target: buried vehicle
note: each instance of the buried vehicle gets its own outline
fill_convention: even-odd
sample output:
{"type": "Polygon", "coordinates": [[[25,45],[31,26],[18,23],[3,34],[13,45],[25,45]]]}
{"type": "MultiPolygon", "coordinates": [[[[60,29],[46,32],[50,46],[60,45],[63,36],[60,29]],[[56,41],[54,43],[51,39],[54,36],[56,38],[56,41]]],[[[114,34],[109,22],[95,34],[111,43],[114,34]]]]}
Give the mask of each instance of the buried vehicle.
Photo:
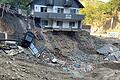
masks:
{"type": "Polygon", "coordinates": [[[30,46],[35,36],[34,35],[32,32],[28,31],[29,32],[26,32],[24,37],[21,42],[21,46],[25,48],[31,47],[30,46]]]}

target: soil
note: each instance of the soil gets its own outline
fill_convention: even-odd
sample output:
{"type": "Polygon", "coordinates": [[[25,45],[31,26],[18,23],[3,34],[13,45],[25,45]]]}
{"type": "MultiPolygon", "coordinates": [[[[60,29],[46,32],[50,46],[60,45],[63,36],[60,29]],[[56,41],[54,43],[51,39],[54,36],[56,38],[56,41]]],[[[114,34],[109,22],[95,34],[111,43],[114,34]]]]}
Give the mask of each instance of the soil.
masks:
{"type": "MultiPolygon", "coordinates": [[[[25,52],[18,54],[17,54],[13,56],[9,56],[3,52],[0,53],[0,80],[120,80],[120,63],[110,62],[105,62],[102,55],[97,54],[96,50],[103,46],[105,44],[109,43],[113,44],[115,40],[114,38],[111,42],[111,39],[104,39],[97,37],[91,36],[88,32],[79,30],[78,32],[45,32],[37,31],[39,32],[33,34],[38,37],[34,40],[35,46],[39,49],[41,49],[45,47],[46,50],[43,51],[39,57],[33,56],[29,49],[23,51],[25,52]],[[59,60],[60,64],[53,63],[51,62],[51,58],[56,58],[59,60]]],[[[26,32],[26,29],[28,26],[25,21],[24,18],[17,17],[17,16],[6,13],[5,12],[5,16],[1,20],[0,27],[3,33],[5,30],[10,36],[10,38],[14,38],[19,39],[23,37],[25,32],[26,32]]],[[[119,47],[118,43],[116,44],[114,44],[114,45],[119,47]]]]}

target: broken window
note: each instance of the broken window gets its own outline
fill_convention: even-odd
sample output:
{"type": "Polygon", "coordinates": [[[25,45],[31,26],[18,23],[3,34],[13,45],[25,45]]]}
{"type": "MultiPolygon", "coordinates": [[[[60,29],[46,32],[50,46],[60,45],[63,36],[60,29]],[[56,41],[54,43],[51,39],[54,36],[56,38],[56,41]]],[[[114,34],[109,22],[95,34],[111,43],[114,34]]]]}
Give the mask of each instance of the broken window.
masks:
{"type": "Polygon", "coordinates": [[[63,26],[63,22],[61,21],[57,21],[57,26],[63,26]]]}
{"type": "Polygon", "coordinates": [[[69,26],[72,27],[76,26],[75,25],[75,22],[69,22],[69,26]]]}
{"type": "Polygon", "coordinates": [[[57,11],[59,13],[64,13],[64,8],[58,8],[57,11]]]}

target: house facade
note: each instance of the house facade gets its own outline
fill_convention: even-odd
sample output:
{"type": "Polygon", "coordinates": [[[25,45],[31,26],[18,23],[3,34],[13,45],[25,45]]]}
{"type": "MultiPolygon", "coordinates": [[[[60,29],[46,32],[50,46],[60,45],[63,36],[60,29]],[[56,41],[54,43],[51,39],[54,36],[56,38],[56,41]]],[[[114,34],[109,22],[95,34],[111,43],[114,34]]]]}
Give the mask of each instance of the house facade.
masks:
{"type": "Polygon", "coordinates": [[[31,9],[31,13],[30,14],[34,19],[35,27],[38,27],[44,29],[49,29],[61,31],[77,31],[79,29],[81,25],[81,21],[84,19],[84,15],[80,14],[79,13],[80,8],[84,8],[84,6],[78,1],[80,0],[34,0],[30,3],[29,4],[31,9]]]}

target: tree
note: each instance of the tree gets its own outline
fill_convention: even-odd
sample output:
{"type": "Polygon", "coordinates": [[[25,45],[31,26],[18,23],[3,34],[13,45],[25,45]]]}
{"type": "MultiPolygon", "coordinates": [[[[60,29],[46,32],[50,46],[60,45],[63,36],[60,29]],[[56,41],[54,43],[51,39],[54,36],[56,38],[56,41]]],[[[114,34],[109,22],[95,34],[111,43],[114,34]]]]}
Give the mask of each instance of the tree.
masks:
{"type": "Polygon", "coordinates": [[[14,6],[17,7],[19,7],[23,9],[27,9],[26,5],[31,1],[29,0],[0,0],[0,3],[4,4],[5,3],[9,3],[14,6]]]}
{"type": "Polygon", "coordinates": [[[85,14],[86,17],[85,18],[84,23],[86,24],[90,24],[95,27],[101,27],[108,19],[113,17],[116,16],[116,12],[118,9],[120,5],[120,0],[111,0],[110,2],[106,3],[101,2],[96,0],[89,0],[91,1],[87,0],[83,0],[85,1],[85,8],[81,10],[81,13],[85,14]]]}

